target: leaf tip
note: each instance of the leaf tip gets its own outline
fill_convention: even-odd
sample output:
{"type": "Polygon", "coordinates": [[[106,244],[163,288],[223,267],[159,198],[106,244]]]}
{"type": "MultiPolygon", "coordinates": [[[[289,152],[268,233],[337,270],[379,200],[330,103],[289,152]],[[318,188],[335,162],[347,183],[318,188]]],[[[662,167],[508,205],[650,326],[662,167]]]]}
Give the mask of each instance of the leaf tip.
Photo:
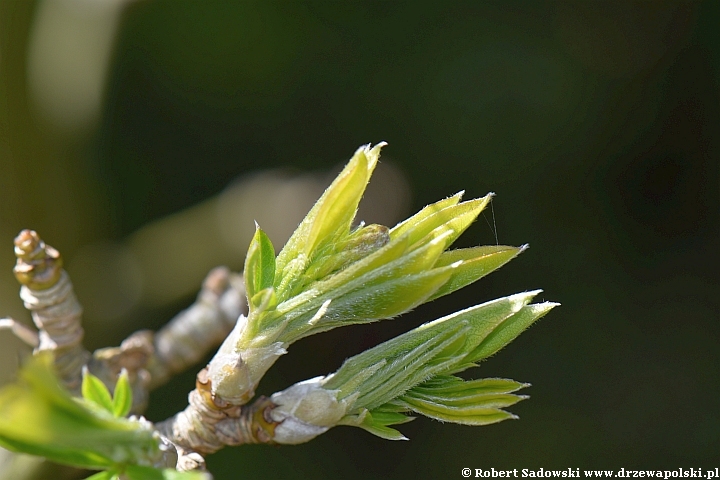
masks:
{"type": "Polygon", "coordinates": [[[535,290],[514,294],[506,297],[511,303],[515,311],[517,311],[521,308],[528,304],[535,296],[536,296],[543,291],[540,289],[535,290]]]}

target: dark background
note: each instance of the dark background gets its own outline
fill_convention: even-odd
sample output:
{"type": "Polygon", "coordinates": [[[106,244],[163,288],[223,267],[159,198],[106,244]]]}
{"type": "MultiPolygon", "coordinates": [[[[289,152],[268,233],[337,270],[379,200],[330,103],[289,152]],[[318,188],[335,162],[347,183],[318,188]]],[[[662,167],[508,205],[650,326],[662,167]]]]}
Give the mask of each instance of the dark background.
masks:
{"type": "MultiPolygon", "coordinates": [[[[464,188],[470,198],[493,191],[497,235],[501,244],[531,244],[531,249],[509,265],[472,286],[391,322],[339,330],[297,343],[263,381],[260,393],[268,394],[299,380],[332,371],[348,356],[425,321],[477,303],[524,290],[543,288],[542,298],[563,304],[471,375],[507,377],[532,383],[531,399],[511,408],[522,419],[476,429],[423,419],[399,427],[412,441],[389,443],[357,429],[339,427],[307,444],[294,447],[251,446],[225,449],[207,460],[215,478],[461,478],[461,468],[714,468],[720,466],[720,297],[717,254],[720,223],[720,4],[683,2],[261,2],[137,1],[124,7],[110,64],[103,106],[97,124],[81,136],[62,137],[47,130],[31,115],[26,85],[26,51],[37,3],[7,1],[0,4],[0,170],[0,242],[4,281],[13,289],[11,238],[24,226],[36,228],[69,257],[85,243],[122,239],[147,223],[186,208],[221,191],[237,174],[285,166],[297,172],[333,170],[361,144],[388,140],[383,154],[405,173],[412,191],[412,211],[464,188]],[[60,185],[56,170],[68,171],[60,185]]],[[[115,344],[137,327],[156,327],[193,300],[188,296],[112,327],[112,339],[99,326],[87,325],[89,347],[115,344]]],[[[184,407],[194,371],[153,394],[149,418],[157,421],[184,407]]],[[[495,233],[482,217],[458,242],[463,246],[495,242],[495,233]]],[[[17,308],[6,299],[2,310],[17,308]]]]}

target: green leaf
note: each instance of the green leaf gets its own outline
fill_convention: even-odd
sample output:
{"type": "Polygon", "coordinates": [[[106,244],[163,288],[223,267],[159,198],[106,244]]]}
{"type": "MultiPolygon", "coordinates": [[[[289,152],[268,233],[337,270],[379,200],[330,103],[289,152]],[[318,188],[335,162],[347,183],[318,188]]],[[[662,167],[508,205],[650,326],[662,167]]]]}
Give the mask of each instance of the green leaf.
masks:
{"type": "Polygon", "coordinates": [[[457,377],[442,376],[424,384],[414,387],[391,403],[435,419],[470,425],[483,425],[515,417],[501,409],[512,405],[529,397],[509,393],[527,385],[504,379],[487,379],[464,381],[457,377]]]}
{"type": "Polygon", "coordinates": [[[454,408],[439,404],[433,404],[429,402],[422,402],[403,398],[403,399],[396,402],[406,406],[413,411],[434,419],[441,421],[475,426],[496,423],[508,419],[517,419],[515,415],[497,408],[454,408]]]}
{"type": "MultiPolygon", "coordinates": [[[[397,316],[423,303],[468,285],[514,258],[524,248],[494,246],[445,251],[491,201],[493,193],[481,198],[461,202],[462,192],[428,206],[391,230],[379,225],[351,227],[359,202],[378,159],[381,145],[361,147],[304,218],[272,264],[274,248],[259,227],[247,254],[245,273],[250,309],[246,323],[225,340],[220,353],[211,362],[214,393],[229,401],[242,401],[257,385],[261,377],[290,344],[302,338],[341,326],[375,321],[397,316]],[[229,353],[244,360],[233,377],[250,379],[242,386],[227,376],[221,376],[229,353]]],[[[473,366],[484,355],[499,348],[522,329],[523,321],[515,319],[498,330],[499,326],[526,305],[537,291],[511,296],[461,311],[421,327],[379,347],[360,361],[346,362],[330,382],[344,395],[359,400],[358,408],[375,408],[434,376],[451,374],[473,366]],[[421,353],[413,350],[419,344],[426,344],[421,353]],[[392,370],[398,365],[405,365],[405,370],[392,370]],[[493,338],[479,347],[491,333],[493,338]]]]}
{"type": "Polygon", "coordinates": [[[478,394],[494,394],[511,393],[531,385],[507,379],[497,378],[487,378],[467,381],[455,376],[439,375],[413,388],[409,392],[417,392],[421,394],[429,394],[433,395],[440,394],[449,397],[473,395],[478,394]]]}
{"type": "Polygon", "coordinates": [[[419,406],[428,409],[434,409],[460,415],[473,415],[487,411],[488,409],[509,407],[529,397],[509,394],[495,394],[464,400],[457,400],[451,401],[442,397],[422,397],[418,395],[407,394],[402,396],[399,400],[412,406],[414,411],[419,406]]]}
{"type": "Polygon", "coordinates": [[[413,417],[409,417],[401,414],[387,414],[379,412],[366,412],[361,421],[357,426],[381,438],[388,440],[409,440],[402,433],[387,426],[389,425],[405,423],[414,419],[413,417]]]}
{"type": "Polygon", "coordinates": [[[493,194],[489,194],[484,197],[464,202],[454,205],[450,205],[431,213],[420,220],[402,228],[397,227],[391,230],[391,238],[396,238],[401,231],[403,235],[409,235],[409,240],[411,245],[416,246],[422,245],[427,241],[426,236],[436,229],[441,228],[441,231],[447,231],[451,232],[447,245],[452,244],[456,238],[460,236],[465,229],[473,222],[489,202],[493,194]]]}
{"type": "Polygon", "coordinates": [[[273,286],[275,275],[275,253],[274,248],[269,238],[261,228],[256,223],[256,231],[247,252],[244,270],[244,276],[247,295],[251,302],[251,307],[257,307],[252,300],[256,293],[273,286]]]}
{"type": "Polygon", "coordinates": [[[371,413],[373,423],[386,426],[391,425],[403,424],[415,420],[416,417],[405,415],[401,413],[395,412],[390,412],[379,410],[373,410],[371,413]]]}
{"type": "Polygon", "coordinates": [[[127,370],[124,368],[118,378],[115,388],[112,403],[112,412],[115,417],[124,417],[128,415],[132,406],[132,393],[127,370]]]}
{"type": "Polygon", "coordinates": [[[361,424],[359,427],[374,435],[387,440],[391,440],[395,441],[402,440],[410,440],[397,430],[389,427],[373,425],[361,424]]]}
{"type": "Polygon", "coordinates": [[[151,467],[132,465],[128,465],[124,473],[128,480],[211,480],[212,477],[206,472],[180,472],[174,469],[159,469],[151,467]]]}
{"type": "Polygon", "coordinates": [[[528,247],[492,246],[482,246],[472,248],[452,250],[443,253],[434,266],[438,267],[461,262],[459,266],[454,270],[449,280],[430,297],[430,301],[453,292],[474,282],[504,265],[524,251],[528,247]]]}
{"type": "Polygon", "coordinates": [[[482,408],[505,408],[513,405],[529,397],[525,395],[501,394],[491,394],[475,395],[464,397],[450,397],[435,395],[422,395],[412,392],[408,392],[402,398],[410,402],[414,401],[423,403],[443,405],[449,408],[455,408],[459,410],[464,410],[482,408]]]}
{"type": "Polygon", "coordinates": [[[308,232],[303,252],[309,259],[313,257],[312,253],[325,243],[333,241],[342,235],[348,233],[358,205],[369,179],[368,170],[368,159],[363,151],[358,151],[344,170],[328,189],[318,203],[318,209],[314,220],[311,224],[308,232]]]}
{"type": "Polygon", "coordinates": [[[400,223],[390,230],[390,234],[392,239],[398,238],[404,235],[428,217],[442,210],[447,207],[457,205],[461,199],[464,193],[464,190],[452,196],[447,198],[426,206],[421,211],[400,223]]]}
{"type": "Polygon", "coordinates": [[[409,390],[404,394],[390,403],[396,407],[403,408],[438,420],[470,425],[484,425],[516,417],[501,409],[512,405],[529,397],[521,395],[514,395],[510,393],[528,385],[511,380],[501,379],[485,379],[465,381],[457,377],[445,376],[439,376],[409,390]]]}
{"type": "Polygon", "coordinates": [[[292,235],[278,256],[277,261],[277,270],[284,273],[285,269],[292,259],[303,256],[309,261],[313,258],[313,253],[325,244],[335,241],[339,235],[349,232],[350,225],[355,215],[357,207],[371,175],[377,163],[380,149],[385,145],[384,141],[372,148],[365,146],[361,147],[357,150],[348,164],[323,194],[310,211],[292,235]]]}
{"type": "Polygon", "coordinates": [[[548,302],[538,304],[528,305],[507,319],[490,333],[465,359],[466,362],[476,362],[492,355],[508,344],[536,321],[545,315],[553,308],[559,305],[558,303],[548,302]]]}
{"type": "Polygon", "coordinates": [[[90,373],[86,366],[83,370],[82,391],[82,397],[111,413],[113,412],[113,402],[110,393],[104,383],[97,377],[90,373]]]}

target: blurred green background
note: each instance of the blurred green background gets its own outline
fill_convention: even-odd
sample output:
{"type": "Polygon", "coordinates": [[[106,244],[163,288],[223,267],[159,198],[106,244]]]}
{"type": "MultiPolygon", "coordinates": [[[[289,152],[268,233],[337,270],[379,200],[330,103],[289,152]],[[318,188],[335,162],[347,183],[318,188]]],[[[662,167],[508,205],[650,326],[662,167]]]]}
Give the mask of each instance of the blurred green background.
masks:
{"type": "MultiPolygon", "coordinates": [[[[0,1],[0,287],[0,312],[27,322],[12,274],[12,239],[21,228],[33,228],[63,253],[86,314],[87,347],[116,344],[137,328],[157,328],[191,302],[206,270],[220,262],[240,270],[253,220],[278,223],[275,239],[283,238],[338,168],[361,143],[389,141],[383,153],[387,168],[365,220],[398,218],[464,188],[470,198],[496,191],[493,208],[460,239],[459,245],[529,243],[531,250],[487,279],[391,322],[343,329],[301,341],[278,363],[259,387],[265,395],[296,381],[335,370],[345,358],[423,322],[496,297],[540,287],[543,298],[563,305],[471,375],[507,377],[532,383],[531,399],[511,408],[522,420],[480,428],[445,425],[422,418],[400,428],[412,441],[390,443],[356,429],[340,427],[303,446],[278,448],[258,446],[225,449],[207,460],[215,478],[460,478],[461,468],[712,468],[720,466],[720,291],[718,287],[720,207],[720,2],[280,2],[65,0],[35,1],[0,1]],[[238,176],[240,188],[225,189],[238,176]]],[[[149,418],[159,421],[184,407],[196,373],[191,371],[152,394],[149,418]]],[[[0,331],[0,381],[9,381],[23,351],[18,342],[0,331]]]]}

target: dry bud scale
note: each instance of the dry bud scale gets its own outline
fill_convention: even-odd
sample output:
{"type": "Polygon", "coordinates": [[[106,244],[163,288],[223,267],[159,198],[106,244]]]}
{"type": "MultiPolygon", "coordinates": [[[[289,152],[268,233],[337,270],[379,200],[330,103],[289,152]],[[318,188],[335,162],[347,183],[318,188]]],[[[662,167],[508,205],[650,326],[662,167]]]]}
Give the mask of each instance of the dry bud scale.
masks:
{"type": "MultiPolygon", "coordinates": [[[[248,310],[241,313],[238,301],[226,300],[225,319],[229,310],[240,316],[235,324],[221,322],[212,330],[227,335],[215,356],[199,373],[186,410],[153,426],[151,438],[145,421],[116,419],[142,425],[137,434],[154,439],[154,446],[143,455],[133,452],[135,463],[119,463],[111,457],[106,472],[133,478],[132,464],[151,469],[172,466],[181,471],[203,468],[202,456],[226,446],[248,443],[295,444],[305,442],[337,425],[357,426],[386,439],[406,439],[394,426],[413,419],[412,414],[469,425],[483,425],[514,417],[503,409],[527,397],[514,393],[528,385],[505,379],[464,380],[455,375],[495,353],[557,304],[549,303],[530,304],[537,291],[517,294],[472,307],[426,324],[346,360],[335,373],[301,382],[271,396],[255,398],[255,391],[264,374],[296,340],[342,326],[389,319],[474,282],[517,256],[525,247],[492,246],[447,250],[491,200],[492,195],[461,202],[462,192],[428,206],[391,229],[377,224],[352,226],[357,208],[384,144],[361,147],[306,216],[278,255],[266,234],[258,225],[247,254],[243,276],[248,310]],[[166,453],[173,446],[177,457],[166,453]]],[[[111,412],[123,412],[137,405],[112,398],[109,392],[140,388],[144,392],[186,365],[174,366],[172,351],[172,335],[165,335],[161,350],[148,332],[129,337],[146,356],[103,377],[103,357],[95,353],[89,362],[80,354],[65,385],[73,387],[84,370],[83,395],[111,412]],[[128,388],[115,387],[115,382],[127,382],[128,388]]],[[[14,400],[6,392],[0,399],[0,443],[23,451],[6,422],[14,400]]],[[[193,348],[186,338],[180,348],[193,348]]],[[[73,463],[68,457],[54,459],[73,463]]],[[[236,294],[242,287],[228,289],[236,294]]]]}

